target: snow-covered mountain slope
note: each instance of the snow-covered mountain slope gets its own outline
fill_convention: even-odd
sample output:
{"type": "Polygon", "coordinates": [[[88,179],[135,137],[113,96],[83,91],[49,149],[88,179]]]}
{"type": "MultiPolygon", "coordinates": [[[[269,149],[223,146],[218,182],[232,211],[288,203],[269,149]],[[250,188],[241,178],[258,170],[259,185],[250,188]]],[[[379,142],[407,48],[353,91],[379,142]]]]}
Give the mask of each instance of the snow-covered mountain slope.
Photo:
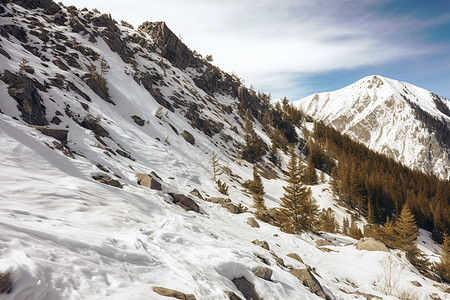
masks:
{"type": "Polygon", "coordinates": [[[450,101],[414,85],[378,76],[368,76],[351,85],[336,91],[315,94],[294,102],[304,113],[333,126],[337,130],[364,144],[374,151],[385,154],[410,167],[428,173],[432,173],[447,180],[450,176],[450,101]]]}
{"type": "MultiPolygon", "coordinates": [[[[236,80],[193,53],[162,23],[146,23],[138,30],[117,23],[107,16],[71,7],[61,7],[48,0],[28,1],[16,0],[0,5],[0,140],[2,147],[0,154],[0,273],[10,272],[11,293],[0,295],[1,299],[169,299],[154,292],[154,287],[164,287],[195,295],[196,299],[230,299],[225,292],[232,291],[243,299],[243,295],[233,280],[243,277],[253,284],[260,297],[266,299],[321,299],[289,271],[308,267],[330,299],[365,299],[372,295],[388,299],[381,280],[385,271],[381,263],[392,259],[399,274],[398,292],[409,291],[416,299],[425,299],[431,295],[445,299],[444,286],[419,274],[400,251],[384,252],[357,251],[354,239],[338,235],[286,234],[277,227],[258,221],[260,228],[251,227],[246,221],[253,216],[252,199],[241,184],[252,176],[252,165],[239,159],[239,144],[243,141],[241,105],[257,113],[261,105],[256,97],[236,80]],[[229,185],[229,198],[233,206],[216,204],[206,198],[222,197],[211,180],[212,172],[209,161],[213,152],[217,153],[220,164],[226,167],[221,179],[229,185]],[[136,174],[156,172],[162,185],[161,191],[138,185],[136,174]],[[189,195],[191,209],[198,205],[197,212],[176,205],[172,193],[189,195]],[[273,273],[269,281],[252,273],[259,267],[269,268],[273,273]],[[319,238],[332,240],[327,249],[316,247],[319,238]],[[251,242],[256,240],[267,241],[269,250],[251,242]],[[250,209],[237,214],[229,212],[239,210],[239,204],[250,209]],[[303,262],[292,258],[292,252],[300,256],[303,262]],[[414,286],[410,281],[419,281],[421,288],[414,286]],[[197,196],[190,194],[195,189],[199,190],[197,196]]],[[[264,158],[257,166],[266,171],[264,199],[268,207],[278,207],[285,183],[279,176],[282,172],[264,158]]],[[[322,208],[333,208],[340,223],[350,212],[336,203],[329,183],[312,186],[313,196],[322,208]]],[[[419,246],[435,262],[438,258],[439,249],[424,234],[419,246]]],[[[270,140],[257,121],[254,128],[262,140],[270,140]]]]}

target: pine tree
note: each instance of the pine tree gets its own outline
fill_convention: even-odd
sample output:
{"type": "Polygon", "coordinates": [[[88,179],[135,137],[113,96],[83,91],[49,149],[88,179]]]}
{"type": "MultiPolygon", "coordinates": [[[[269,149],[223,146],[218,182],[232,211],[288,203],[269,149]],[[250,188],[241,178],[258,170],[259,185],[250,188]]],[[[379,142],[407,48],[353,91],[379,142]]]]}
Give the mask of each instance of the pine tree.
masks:
{"type": "Polygon", "coordinates": [[[343,220],[343,225],[342,232],[343,234],[348,236],[350,232],[349,222],[348,218],[344,217],[343,220]]]}
{"type": "Polygon", "coordinates": [[[356,239],[361,239],[363,236],[362,232],[356,224],[354,216],[352,214],[351,219],[351,220],[349,236],[356,239]]]}
{"type": "Polygon", "coordinates": [[[245,143],[242,149],[242,155],[241,153],[242,158],[252,163],[253,163],[260,159],[265,153],[265,149],[264,149],[267,145],[258,137],[254,129],[254,120],[251,112],[247,109],[245,116],[244,133],[244,137],[245,143]]]}
{"type": "Polygon", "coordinates": [[[303,182],[306,184],[310,185],[314,185],[318,183],[318,177],[316,171],[315,165],[313,159],[315,155],[315,150],[316,152],[315,146],[311,146],[310,149],[308,156],[307,165],[305,171],[303,175],[303,182]]]}
{"type": "Polygon", "coordinates": [[[286,222],[291,224],[294,232],[298,233],[302,230],[314,230],[317,223],[318,207],[312,198],[310,189],[302,185],[300,169],[299,163],[293,147],[290,148],[291,155],[290,160],[287,166],[288,171],[286,178],[288,185],[282,187],[285,191],[281,200],[281,211],[286,217],[286,222]]]}
{"type": "Polygon", "coordinates": [[[443,243],[441,247],[442,250],[440,263],[438,265],[438,272],[441,277],[445,282],[450,283],[450,236],[445,233],[444,234],[444,238],[443,243]]]}
{"type": "Polygon", "coordinates": [[[331,209],[331,208],[326,209],[328,210],[322,209],[320,216],[320,230],[327,232],[334,233],[338,231],[339,226],[335,218],[334,213],[331,209]]]}
{"type": "Polygon", "coordinates": [[[406,203],[402,208],[398,219],[395,224],[396,240],[397,248],[404,250],[408,259],[420,270],[422,270],[426,267],[427,261],[423,257],[420,252],[417,246],[417,235],[418,227],[416,226],[416,222],[413,215],[407,205],[406,203]]]}
{"type": "Polygon", "coordinates": [[[223,170],[219,162],[217,155],[216,155],[214,151],[210,160],[211,166],[212,168],[213,176],[211,179],[215,182],[217,182],[217,177],[223,174],[223,170]]]}
{"type": "Polygon", "coordinates": [[[254,202],[254,206],[256,209],[256,214],[257,216],[261,216],[266,209],[264,200],[263,196],[265,192],[264,193],[264,188],[261,177],[259,176],[256,164],[254,164],[253,167],[253,179],[249,186],[249,189],[252,193],[253,198],[254,202]]]}

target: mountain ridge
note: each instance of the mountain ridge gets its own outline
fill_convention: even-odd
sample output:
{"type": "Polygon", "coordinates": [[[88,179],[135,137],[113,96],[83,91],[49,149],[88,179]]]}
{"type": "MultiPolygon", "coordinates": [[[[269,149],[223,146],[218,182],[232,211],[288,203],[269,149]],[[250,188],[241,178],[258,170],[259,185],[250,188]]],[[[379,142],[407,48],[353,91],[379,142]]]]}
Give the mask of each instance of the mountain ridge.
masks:
{"type": "Polygon", "coordinates": [[[450,118],[447,112],[450,106],[449,100],[413,85],[371,74],[348,86],[333,92],[326,92],[309,96],[293,103],[305,113],[334,127],[339,131],[348,135],[352,138],[362,142],[370,148],[380,153],[384,153],[409,167],[420,170],[426,173],[432,173],[442,178],[449,179],[450,171],[448,170],[450,149],[448,142],[449,138],[450,118]],[[430,120],[428,125],[425,120],[430,120]]]}

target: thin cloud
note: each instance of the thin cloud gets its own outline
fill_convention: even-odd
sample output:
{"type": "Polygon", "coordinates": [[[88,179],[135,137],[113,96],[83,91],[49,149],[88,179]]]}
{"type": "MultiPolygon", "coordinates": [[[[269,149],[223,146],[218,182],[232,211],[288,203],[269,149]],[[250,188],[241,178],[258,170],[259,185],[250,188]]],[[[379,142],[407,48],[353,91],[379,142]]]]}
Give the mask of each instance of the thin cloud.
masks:
{"type": "Polygon", "coordinates": [[[235,72],[258,89],[266,90],[271,89],[279,91],[283,88],[290,93],[298,88],[298,95],[302,94],[300,88],[287,85],[294,84],[300,76],[322,72],[379,65],[395,61],[408,60],[442,51],[442,48],[424,42],[423,33],[429,28],[449,21],[449,15],[445,14],[434,18],[418,18],[414,12],[397,13],[384,10],[384,6],[391,1],[368,1],[352,0],[330,1],[323,0],[309,1],[287,0],[283,1],[265,0],[255,1],[229,0],[225,1],[195,0],[191,1],[179,0],[155,1],[135,0],[131,1],[91,0],[64,0],[78,6],[96,7],[118,19],[125,19],[136,26],[146,20],[156,21],[163,20],[191,48],[205,55],[212,54],[216,65],[228,72],[235,72]]]}

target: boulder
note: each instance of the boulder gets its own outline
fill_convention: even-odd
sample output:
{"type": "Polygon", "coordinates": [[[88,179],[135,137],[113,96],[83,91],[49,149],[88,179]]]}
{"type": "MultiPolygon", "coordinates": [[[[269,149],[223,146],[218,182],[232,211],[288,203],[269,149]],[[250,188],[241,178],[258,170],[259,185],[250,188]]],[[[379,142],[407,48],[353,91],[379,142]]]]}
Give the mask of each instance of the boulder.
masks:
{"type": "Polygon", "coordinates": [[[153,291],[158,294],[162,296],[171,297],[182,300],[196,300],[196,299],[195,295],[191,294],[186,294],[175,290],[162,287],[153,287],[153,291]]]}
{"type": "Polygon", "coordinates": [[[113,179],[106,175],[96,175],[92,176],[92,178],[101,183],[115,187],[122,188],[123,186],[120,182],[114,179],[113,179]]]}
{"type": "Polygon", "coordinates": [[[162,190],[162,186],[160,181],[150,174],[137,173],[135,176],[136,176],[137,180],[139,185],[145,186],[151,189],[159,190],[160,191],[162,190]]]}
{"type": "Polygon", "coordinates": [[[253,271],[253,272],[256,276],[265,280],[271,281],[271,275],[272,277],[273,272],[270,268],[264,267],[258,267],[258,268],[253,271]]]}
{"type": "Polygon", "coordinates": [[[51,128],[43,126],[31,126],[36,129],[45,135],[50,136],[60,141],[64,144],[68,143],[67,142],[68,130],[63,129],[51,128]]]}
{"type": "Polygon", "coordinates": [[[316,245],[317,247],[330,246],[334,246],[334,245],[331,241],[323,239],[320,239],[316,241],[316,245]]]}
{"type": "Polygon", "coordinates": [[[181,134],[186,141],[192,145],[196,144],[195,143],[195,139],[193,135],[187,131],[185,130],[183,130],[183,132],[181,134]]]}
{"type": "Polygon", "coordinates": [[[131,116],[131,117],[137,125],[142,126],[144,126],[145,122],[143,119],[138,116],[135,115],[131,116]]]}
{"type": "Polygon", "coordinates": [[[287,254],[287,256],[298,261],[302,263],[304,263],[300,256],[298,254],[294,253],[289,253],[291,254],[287,254]]]}
{"type": "Polygon", "coordinates": [[[222,206],[223,207],[227,209],[230,212],[234,214],[239,214],[245,212],[245,208],[244,210],[243,207],[232,204],[234,203],[229,202],[227,203],[223,203],[222,206]]]}
{"type": "Polygon", "coordinates": [[[247,220],[247,224],[248,224],[252,227],[256,228],[260,228],[260,226],[258,222],[257,222],[255,218],[251,217],[250,216],[247,220]]]}
{"type": "Polygon", "coordinates": [[[257,292],[253,284],[248,281],[245,277],[239,277],[241,278],[236,278],[232,280],[238,290],[244,295],[245,299],[250,300],[262,300],[262,299],[257,292]]]}
{"type": "Polygon", "coordinates": [[[315,294],[325,299],[330,299],[324,292],[319,282],[318,281],[309,270],[305,269],[294,269],[289,271],[290,273],[301,281],[303,285],[309,287],[310,291],[315,294]]]}
{"type": "Polygon", "coordinates": [[[204,200],[204,199],[200,192],[196,189],[193,190],[189,193],[191,194],[203,200],[204,200]]]}
{"type": "Polygon", "coordinates": [[[270,250],[267,241],[260,241],[257,239],[253,241],[252,242],[252,243],[263,248],[267,250],[270,250]]]}
{"type": "Polygon", "coordinates": [[[230,203],[231,201],[231,200],[227,198],[217,197],[211,197],[204,199],[209,202],[221,204],[230,203]]]}
{"type": "Polygon", "coordinates": [[[362,238],[356,245],[356,249],[360,250],[375,251],[380,251],[389,252],[388,248],[380,241],[375,240],[374,238],[369,237],[367,238],[362,238]]]}
{"type": "Polygon", "coordinates": [[[285,269],[286,265],[284,264],[284,260],[276,255],[276,253],[272,251],[271,254],[279,266],[284,267],[285,269]]]}
{"type": "Polygon", "coordinates": [[[9,292],[10,288],[10,277],[9,273],[0,273],[0,293],[5,293],[9,292]]]}
{"type": "Polygon", "coordinates": [[[225,291],[225,293],[229,298],[231,300],[242,300],[242,298],[241,298],[234,293],[235,292],[229,291],[225,291]]]}
{"type": "Polygon", "coordinates": [[[187,211],[194,211],[198,213],[200,212],[200,209],[197,203],[189,197],[182,194],[169,193],[169,194],[173,199],[173,203],[180,206],[181,207],[187,211]]]}
{"type": "Polygon", "coordinates": [[[418,281],[411,281],[411,284],[417,287],[422,287],[422,283],[421,285],[418,281]]]}

